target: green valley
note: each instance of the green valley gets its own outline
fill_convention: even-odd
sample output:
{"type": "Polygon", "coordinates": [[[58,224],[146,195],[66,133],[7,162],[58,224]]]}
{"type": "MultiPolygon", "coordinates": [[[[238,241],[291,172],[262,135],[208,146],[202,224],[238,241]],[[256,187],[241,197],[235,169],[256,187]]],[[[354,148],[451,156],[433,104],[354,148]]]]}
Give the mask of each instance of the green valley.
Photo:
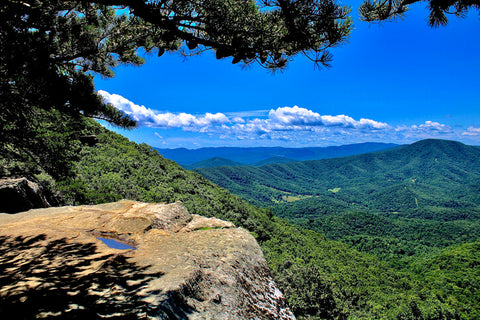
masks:
{"type": "Polygon", "coordinates": [[[425,140],[392,150],[341,158],[254,167],[229,167],[197,169],[202,175],[256,205],[271,208],[276,215],[290,220],[301,226],[321,232],[331,239],[340,240],[353,246],[361,251],[371,253],[388,260],[423,254],[435,248],[442,248],[453,244],[480,239],[480,159],[480,148],[452,141],[438,140],[425,140]]]}

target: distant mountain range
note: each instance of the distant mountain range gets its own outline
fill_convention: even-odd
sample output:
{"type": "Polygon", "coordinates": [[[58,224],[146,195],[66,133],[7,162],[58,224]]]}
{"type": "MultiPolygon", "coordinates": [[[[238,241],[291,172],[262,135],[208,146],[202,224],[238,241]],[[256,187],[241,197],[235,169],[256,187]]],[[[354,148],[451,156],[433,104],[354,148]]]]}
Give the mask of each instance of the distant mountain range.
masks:
{"type": "MultiPolygon", "coordinates": [[[[200,161],[190,165],[183,165],[184,168],[188,170],[193,170],[203,168],[209,168],[223,166],[246,166],[246,164],[238,162],[233,161],[229,159],[219,157],[216,157],[200,161]]],[[[256,167],[271,164],[285,163],[296,162],[297,160],[284,157],[273,157],[269,158],[250,164],[250,166],[256,167]]]]}
{"type": "Polygon", "coordinates": [[[435,140],[423,140],[412,144],[389,150],[339,158],[268,165],[259,167],[247,166],[204,168],[195,170],[205,177],[256,205],[271,208],[274,214],[307,228],[322,232],[329,238],[350,244],[358,250],[396,261],[407,256],[431,254],[435,249],[468,241],[480,240],[480,147],[470,146],[455,141],[435,140]]]}
{"type": "Polygon", "coordinates": [[[184,168],[190,170],[202,168],[207,168],[223,166],[242,166],[245,164],[237,162],[225,158],[219,157],[214,157],[212,158],[200,161],[190,165],[183,165],[184,168]]]}
{"type": "Polygon", "coordinates": [[[364,210],[378,212],[402,212],[422,209],[445,208],[441,210],[444,214],[454,208],[477,207],[480,202],[480,148],[453,141],[437,140],[424,140],[413,144],[389,150],[340,158],[269,165],[258,167],[224,167],[196,169],[206,178],[258,205],[267,206],[277,203],[308,199],[322,202],[323,207],[332,205],[332,210],[364,210]]]}
{"type": "Polygon", "coordinates": [[[340,146],[320,147],[293,148],[271,147],[253,147],[249,148],[231,147],[223,147],[192,149],[179,148],[175,149],[164,149],[154,148],[165,157],[178,163],[186,168],[191,169],[229,165],[250,165],[257,166],[276,163],[285,163],[297,161],[314,160],[341,157],[395,148],[399,145],[388,143],[360,143],[340,146]],[[227,160],[235,162],[236,164],[227,161],[227,160]]]}

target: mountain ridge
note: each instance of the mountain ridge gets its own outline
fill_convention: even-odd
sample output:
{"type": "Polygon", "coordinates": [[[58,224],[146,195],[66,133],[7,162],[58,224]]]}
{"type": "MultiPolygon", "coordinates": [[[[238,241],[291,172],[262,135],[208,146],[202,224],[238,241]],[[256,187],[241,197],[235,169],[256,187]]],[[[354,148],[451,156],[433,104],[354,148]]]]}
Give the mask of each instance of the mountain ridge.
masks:
{"type": "Polygon", "coordinates": [[[293,148],[275,147],[210,147],[195,149],[178,148],[174,149],[167,149],[153,148],[165,157],[185,166],[215,157],[225,158],[230,160],[248,165],[270,158],[277,157],[290,158],[297,161],[314,160],[318,159],[345,156],[398,147],[399,145],[388,143],[367,142],[367,143],[350,144],[340,146],[318,147],[293,148]]]}
{"type": "Polygon", "coordinates": [[[244,166],[245,164],[233,161],[225,158],[219,157],[214,157],[194,163],[190,165],[184,165],[183,167],[188,170],[192,170],[200,168],[206,168],[222,166],[244,166]]]}
{"type": "MultiPolygon", "coordinates": [[[[276,188],[279,192],[288,192],[312,196],[342,186],[334,184],[347,184],[351,186],[360,182],[372,190],[376,188],[372,184],[374,179],[375,184],[384,187],[393,186],[397,183],[402,183],[406,179],[413,179],[415,184],[419,178],[430,180],[434,172],[437,179],[447,182],[454,182],[458,183],[477,178],[480,173],[480,164],[478,167],[480,156],[480,148],[465,145],[459,142],[443,140],[424,140],[410,145],[388,150],[346,157],[267,165],[256,168],[250,167],[230,168],[226,167],[220,168],[201,169],[195,170],[210,180],[229,189],[228,182],[232,182],[239,187],[256,185],[265,180],[264,186],[276,188]],[[447,166],[450,170],[442,176],[438,171],[447,166]],[[460,163],[455,163],[454,158],[460,159],[460,163]],[[243,179],[239,177],[239,170],[243,179]]],[[[237,194],[243,194],[237,190],[237,194]]]]}
{"type": "Polygon", "coordinates": [[[440,248],[466,241],[477,241],[480,237],[480,148],[446,140],[424,140],[391,150],[339,158],[269,165],[258,167],[225,167],[195,170],[205,177],[256,205],[270,208],[279,217],[286,218],[299,225],[322,233],[331,239],[344,241],[355,246],[358,250],[368,252],[371,245],[381,257],[400,257],[406,252],[415,255],[428,252],[434,248],[440,248]],[[395,242],[396,249],[392,252],[393,246],[391,241],[395,242]],[[365,230],[364,223],[371,226],[365,230]]]}

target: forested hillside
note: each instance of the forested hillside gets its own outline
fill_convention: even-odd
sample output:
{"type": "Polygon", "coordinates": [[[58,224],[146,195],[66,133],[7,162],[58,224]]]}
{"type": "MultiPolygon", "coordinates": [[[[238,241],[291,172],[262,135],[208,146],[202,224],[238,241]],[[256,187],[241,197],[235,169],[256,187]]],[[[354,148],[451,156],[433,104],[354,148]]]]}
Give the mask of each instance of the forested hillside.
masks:
{"type": "Polygon", "coordinates": [[[436,140],[424,140],[398,149],[342,158],[272,165],[260,167],[223,167],[198,170],[202,175],[257,205],[271,208],[276,215],[287,218],[299,225],[321,232],[331,239],[340,240],[362,251],[374,254],[383,259],[396,261],[400,258],[427,253],[436,248],[442,248],[453,244],[480,239],[480,148],[452,141],[436,140]]]}
{"type": "Polygon", "coordinates": [[[422,208],[439,207],[456,207],[475,206],[480,198],[474,191],[478,187],[480,174],[480,148],[464,145],[458,142],[439,140],[424,140],[419,142],[393,150],[366,154],[349,157],[263,166],[258,168],[249,167],[235,168],[214,168],[198,170],[202,175],[259,205],[267,205],[285,200],[285,196],[311,197],[324,196],[339,200],[350,207],[360,209],[367,209],[378,212],[404,212],[422,208]]]}

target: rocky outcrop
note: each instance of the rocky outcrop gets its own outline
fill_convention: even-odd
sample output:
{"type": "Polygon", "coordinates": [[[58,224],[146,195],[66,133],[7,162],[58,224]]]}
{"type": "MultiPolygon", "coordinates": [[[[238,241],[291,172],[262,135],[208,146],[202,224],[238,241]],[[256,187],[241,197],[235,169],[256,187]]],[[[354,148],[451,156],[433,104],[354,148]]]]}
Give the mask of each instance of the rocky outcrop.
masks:
{"type": "Polygon", "coordinates": [[[172,204],[149,204],[130,201],[121,201],[116,203],[89,206],[37,209],[13,215],[0,214],[0,319],[16,318],[123,319],[294,319],[281,293],[275,285],[261,250],[253,237],[243,228],[235,228],[232,223],[189,213],[180,202],[172,204]],[[128,244],[130,249],[114,249],[115,243],[128,244]]]}
{"type": "Polygon", "coordinates": [[[6,178],[4,179],[0,179],[0,212],[13,213],[19,212],[35,208],[45,208],[50,206],[43,193],[41,186],[34,182],[30,181],[25,178],[6,178]]]}

